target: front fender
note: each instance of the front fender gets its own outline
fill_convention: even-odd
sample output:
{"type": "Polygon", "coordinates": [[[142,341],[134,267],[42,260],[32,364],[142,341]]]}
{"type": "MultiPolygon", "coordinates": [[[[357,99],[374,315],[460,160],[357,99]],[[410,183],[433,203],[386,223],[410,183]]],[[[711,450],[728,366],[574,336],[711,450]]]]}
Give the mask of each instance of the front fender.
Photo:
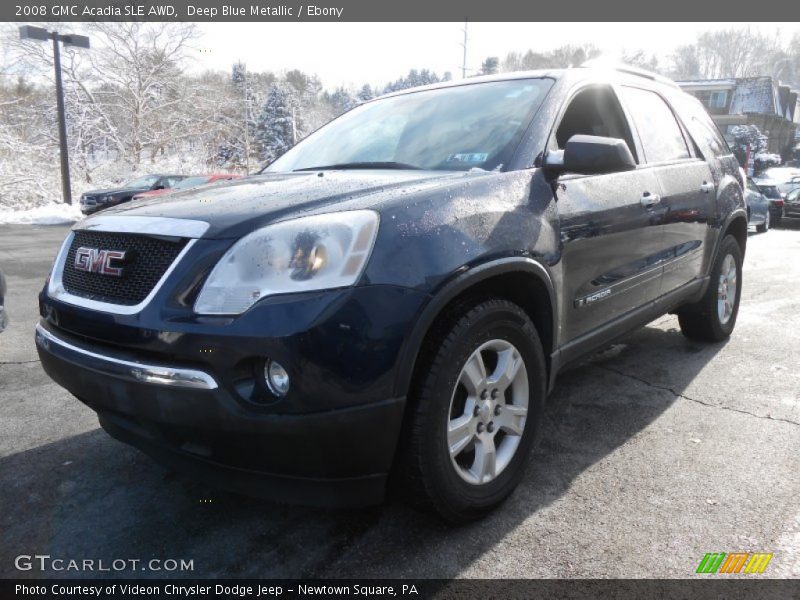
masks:
{"type": "MultiPolygon", "coordinates": [[[[551,316],[551,331],[557,331],[558,316],[553,281],[547,268],[541,263],[529,257],[506,257],[478,265],[459,273],[442,286],[420,310],[411,333],[406,339],[400,351],[395,386],[395,391],[405,396],[410,388],[417,359],[428,331],[445,308],[454,300],[479,284],[491,278],[512,273],[524,273],[537,279],[547,293],[551,316]]],[[[545,347],[544,351],[547,356],[552,352],[552,348],[545,347]]]]}

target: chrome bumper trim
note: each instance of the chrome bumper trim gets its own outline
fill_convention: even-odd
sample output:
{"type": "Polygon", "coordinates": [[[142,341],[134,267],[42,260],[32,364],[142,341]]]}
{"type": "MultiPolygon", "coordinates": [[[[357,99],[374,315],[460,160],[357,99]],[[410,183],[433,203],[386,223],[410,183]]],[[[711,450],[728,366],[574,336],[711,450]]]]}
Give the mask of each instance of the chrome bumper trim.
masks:
{"type": "Polygon", "coordinates": [[[74,345],[58,337],[37,323],[35,337],[37,345],[51,354],[68,362],[105,374],[137,382],[174,387],[179,387],[210,390],[217,389],[218,385],[214,378],[204,371],[161,365],[156,365],[121,359],[87,350],[74,345]]]}

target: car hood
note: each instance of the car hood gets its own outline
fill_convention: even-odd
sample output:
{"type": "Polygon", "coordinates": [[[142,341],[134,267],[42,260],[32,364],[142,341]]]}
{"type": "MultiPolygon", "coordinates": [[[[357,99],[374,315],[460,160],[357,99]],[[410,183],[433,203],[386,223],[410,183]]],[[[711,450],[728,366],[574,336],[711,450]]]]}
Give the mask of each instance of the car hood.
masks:
{"type": "Polygon", "coordinates": [[[112,195],[128,193],[134,193],[139,192],[146,191],[150,188],[113,188],[99,189],[87,191],[82,193],[82,196],[93,196],[112,195]]]}
{"type": "Polygon", "coordinates": [[[382,203],[445,185],[454,180],[490,174],[486,172],[479,173],[428,171],[343,171],[280,173],[253,176],[224,183],[171,193],[167,197],[159,196],[141,199],[103,212],[104,216],[157,217],[199,220],[209,224],[204,238],[220,238],[239,237],[269,223],[314,213],[369,208],[379,209],[382,203]]]}

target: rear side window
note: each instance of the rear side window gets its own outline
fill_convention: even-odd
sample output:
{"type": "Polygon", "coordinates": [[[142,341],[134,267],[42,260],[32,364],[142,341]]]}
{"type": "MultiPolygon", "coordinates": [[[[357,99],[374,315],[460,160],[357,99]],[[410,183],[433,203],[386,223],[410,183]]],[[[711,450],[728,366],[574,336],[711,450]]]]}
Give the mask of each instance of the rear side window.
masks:
{"type": "Polygon", "coordinates": [[[696,142],[704,147],[706,152],[710,151],[714,156],[722,156],[731,154],[730,148],[709,114],[699,100],[688,94],[682,92],[674,95],[671,99],[690,134],[696,142]]]}
{"type": "Polygon", "coordinates": [[[636,88],[622,87],[622,93],[640,136],[647,163],[654,163],[691,158],[680,127],[668,105],[659,95],[653,92],[636,88]]]}
{"type": "Polygon", "coordinates": [[[762,186],[759,186],[761,192],[769,199],[781,199],[781,195],[776,186],[772,185],[766,185],[762,186]]]}

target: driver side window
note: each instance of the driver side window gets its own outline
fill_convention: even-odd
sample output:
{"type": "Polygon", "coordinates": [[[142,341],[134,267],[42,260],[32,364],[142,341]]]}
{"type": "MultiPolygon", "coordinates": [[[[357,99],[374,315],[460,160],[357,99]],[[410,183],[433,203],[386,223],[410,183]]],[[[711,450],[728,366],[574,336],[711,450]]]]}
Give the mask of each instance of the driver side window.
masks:
{"type": "Polygon", "coordinates": [[[639,162],[630,129],[621,107],[613,90],[608,86],[594,86],[579,92],[571,101],[555,133],[555,140],[559,149],[563,150],[567,142],[572,136],[580,134],[621,139],[625,141],[633,157],[639,162]]]}

